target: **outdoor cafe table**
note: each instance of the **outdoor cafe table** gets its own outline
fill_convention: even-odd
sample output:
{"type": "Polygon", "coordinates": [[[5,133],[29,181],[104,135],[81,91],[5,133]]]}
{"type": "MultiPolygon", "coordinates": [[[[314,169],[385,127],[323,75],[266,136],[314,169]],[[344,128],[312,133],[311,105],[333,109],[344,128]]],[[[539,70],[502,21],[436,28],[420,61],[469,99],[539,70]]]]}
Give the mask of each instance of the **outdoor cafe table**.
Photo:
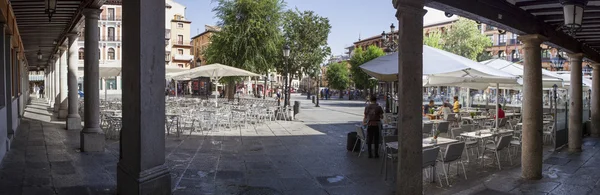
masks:
{"type": "Polygon", "coordinates": [[[513,130],[505,129],[501,129],[496,132],[493,132],[489,129],[482,129],[484,130],[479,130],[471,132],[461,133],[460,135],[464,137],[474,138],[479,139],[484,139],[489,138],[493,136],[498,135],[512,133],[515,131],[513,130]]]}
{"type": "MultiPolygon", "coordinates": [[[[429,148],[436,146],[445,145],[459,142],[459,140],[452,139],[448,138],[440,137],[437,138],[437,143],[431,143],[431,141],[433,137],[428,137],[423,139],[422,146],[424,149],[429,148]]],[[[386,143],[387,147],[395,149],[398,149],[398,142],[390,142],[386,143]]]]}

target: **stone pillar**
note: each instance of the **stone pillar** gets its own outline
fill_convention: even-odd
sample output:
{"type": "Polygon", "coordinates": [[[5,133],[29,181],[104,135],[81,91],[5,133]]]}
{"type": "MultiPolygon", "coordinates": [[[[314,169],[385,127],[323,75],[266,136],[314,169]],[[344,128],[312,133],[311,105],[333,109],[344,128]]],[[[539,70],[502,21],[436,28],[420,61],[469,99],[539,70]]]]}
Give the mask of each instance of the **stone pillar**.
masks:
{"type": "Polygon", "coordinates": [[[78,47],[77,43],[78,35],[77,33],[71,33],[67,35],[68,37],[68,48],[67,52],[68,62],[68,75],[67,79],[68,85],[68,114],[66,124],[68,130],[81,130],[81,118],[78,111],[79,109],[79,98],[77,81],[78,61],[78,47]]]}
{"type": "Polygon", "coordinates": [[[542,178],[542,167],[543,139],[542,134],[543,116],[541,110],[543,111],[542,90],[541,51],[540,45],[546,38],[537,34],[530,35],[522,35],[517,38],[523,42],[524,58],[524,75],[523,90],[529,93],[524,93],[522,107],[523,114],[522,139],[522,177],[526,179],[533,179],[537,180],[542,178]]]}
{"type": "MultiPolygon", "coordinates": [[[[422,180],[422,132],[414,129],[422,129],[422,102],[423,46],[423,17],[426,12],[423,0],[396,0],[394,6],[397,10],[396,16],[399,23],[399,37],[398,54],[398,82],[397,91],[404,93],[398,97],[398,140],[400,144],[398,152],[398,166],[396,190],[396,194],[422,194],[423,185],[422,180]]],[[[393,91],[391,91],[393,97],[393,91]]]]}
{"type": "Polygon", "coordinates": [[[582,53],[577,53],[575,54],[568,54],[569,58],[571,82],[570,87],[570,102],[568,128],[568,142],[569,152],[581,152],[583,129],[582,120],[583,104],[582,81],[582,60],[584,56],[582,53]]]}
{"type": "Polygon", "coordinates": [[[120,139],[121,146],[120,157],[117,169],[117,194],[171,194],[171,177],[168,168],[165,163],[165,134],[164,130],[165,112],[165,101],[164,88],[166,84],[165,80],[164,49],[164,26],[156,25],[155,21],[165,20],[165,0],[129,0],[123,2],[123,23],[127,23],[123,28],[123,64],[128,64],[122,67],[123,88],[122,92],[123,110],[123,121],[120,139]],[[135,86],[148,86],[143,88],[135,86]]]}
{"type": "Polygon", "coordinates": [[[5,62],[4,64],[5,66],[3,70],[5,73],[5,94],[6,106],[5,104],[6,111],[6,115],[7,123],[6,121],[7,128],[7,132],[10,136],[10,134],[14,134],[14,131],[12,121],[12,109],[16,109],[12,107],[12,67],[13,61],[10,59],[12,59],[11,44],[12,35],[5,35],[5,43],[4,41],[5,50],[4,55],[5,53],[5,62]]]}
{"type": "Polygon", "coordinates": [[[49,90],[48,86],[49,80],[48,74],[49,76],[49,69],[50,68],[46,67],[44,69],[44,98],[47,102],[48,98],[48,88],[49,90]]]}
{"type": "Polygon", "coordinates": [[[592,65],[593,69],[592,78],[592,86],[591,107],[591,118],[592,126],[591,135],[594,137],[599,137],[600,135],[600,63],[596,63],[592,65]]]}
{"type": "Polygon", "coordinates": [[[58,54],[54,54],[54,60],[55,58],[53,65],[54,63],[54,86],[55,98],[53,110],[57,115],[58,117],[58,112],[60,108],[60,104],[61,100],[60,99],[61,93],[60,89],[61,83],[60,78],[61,80],[60,71],[61,71],[60,64],[61,59],[59,58],[61,57],[60,54],[56,53],[58,54]]]}
{"type": "Polygon", "coordinates": [[[59,70],[60,68],[60,90],[59,101],[60,99],[59,106],[59,113],[58,115],[59,119],[66,119],[68,114],[68,101],[67,96],[68,92],[67,91],[68,87],[67,82],[67,47],[63,46],[62,45],[59,49],[61,54],[60,55],[59,70]]]}
{"type": "MultiPolygon", "coordinates": [[[[4,50],[7,47],[1,47],[7,42],[5,38],[5,33],[0,33],[0,114],[6,114],[8,113],[4,107],[9,104],[6,93],[9,93],[9,87],[6,82],[7,80],[8,72],[5,71],[5,66],[7,62],[4,50]]],[[[8,130],[10,126],[7,124],[0,124],[0,158],[4,157],[8,149],[8,139],[7,141],[8,134],[8,130]]],[[[6,32],[5,31],[6,26],[4,23],[0,23],[0,32],[6,32]]],[[[4,120],[9,121],[6,117],[4,120]]]]}
{"type": "Polygon", "coordinates": [[[99,16],[102,10],[98,9],[84,9],[83,13],[85,17],[85,39],[86,37],[84,48],[85,55],[84,64],[84,113],[84,127],[81,133],[81,149],[85,152],[99,152],[104,151],[105,136],[100,126],[100,111],[99,107],[100,103],[99,98],[99,68],[98,47],[99,35],[98,22],[99,16]]]}
{"type": "MultiPolygon", "coordinates": [[[[54,89],[54,73],[55,69],[54,64],[54,60],[52,59],[50,59],[48,63],[49,63],[48,66],[50,67],[49,78],[50,76],[49,89],[49,107],[53,109],[54,107],[55,96],[54,89]]],[[[48,57],[51,58],[53,57],[48,57]]]]}

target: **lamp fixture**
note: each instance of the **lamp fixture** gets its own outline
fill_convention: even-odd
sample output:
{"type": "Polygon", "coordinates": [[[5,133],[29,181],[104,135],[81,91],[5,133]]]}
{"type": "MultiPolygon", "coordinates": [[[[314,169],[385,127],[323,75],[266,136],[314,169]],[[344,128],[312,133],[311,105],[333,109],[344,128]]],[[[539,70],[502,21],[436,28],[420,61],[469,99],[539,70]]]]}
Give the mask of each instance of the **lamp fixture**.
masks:
{"type": "Polygon", "coordinates": [[[43,58],[43,56],[41,52],[41,49],[40,49],[37,54],[37,56],[38,60],[42,60],[43,58]]]}
{"type": "Polygon", "coordinates": [[[452,13],[444,12],[444,15],[449,18],[453,16],[453,14],[452,13]]]}
{"type": "Polygon", "coordinates": [[[51,19],[54,13],[56,13],[57,0],[45,0],[45,13],[48,14],[49,20],[50,23],[51,21],[51,19]]]}
{"type": "Polygon", "coordinates": [[[283,48],[283,56],[285,57],[289,57],[290,51],[290,47],[286,44],[283,48]]]}
{"type": "Polygon", "coordinates": [[[575,33],[581,29],[583,16],[584,12],[584,9],[588,2],[588,0],[560,0],[560,2],[563,7],[564,25],[560,27],[568,33],[568,34],[573,36],[575,33]]]}

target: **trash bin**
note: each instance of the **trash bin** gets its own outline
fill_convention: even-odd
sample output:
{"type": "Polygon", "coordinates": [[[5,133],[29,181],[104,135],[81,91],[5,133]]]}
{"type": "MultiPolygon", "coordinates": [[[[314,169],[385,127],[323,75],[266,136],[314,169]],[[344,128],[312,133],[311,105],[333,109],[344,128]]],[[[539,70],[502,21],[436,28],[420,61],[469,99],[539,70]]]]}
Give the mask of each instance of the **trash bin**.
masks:
{"type": "Polygon", "coordinates": [[[360,139],[359,141],[357,137],[357,132],[349,132],[347,135],[347,145],[346,149],[349,151],[355,152],[359,152],[361,144],[362,144],[360,139]],[[356,147],[355,145],[356,142],[356,147]]]}
{"type": "Polygon", "coordinates": [[[298,101],[294,101],[293,110],[293,115],[295,115],[299,113],[300,102],[298,101]]]}

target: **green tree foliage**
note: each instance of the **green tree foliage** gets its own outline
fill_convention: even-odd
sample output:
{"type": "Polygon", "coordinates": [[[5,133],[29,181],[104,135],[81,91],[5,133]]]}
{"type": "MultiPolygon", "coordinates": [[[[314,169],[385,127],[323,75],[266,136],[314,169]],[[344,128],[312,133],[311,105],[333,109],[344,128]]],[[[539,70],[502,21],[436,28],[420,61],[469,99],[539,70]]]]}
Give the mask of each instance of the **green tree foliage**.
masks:
{"type": "MultiPolygon", "coordinates": [[[[213,11],[218,19],[218,24],[221,28],[220,32],[214,34],[211,38],[212,42],[205,51],[205,56],[208,63],[219,63],[259,73],[266,73],[276,62],[276,58],[281,51],[281,34],[280,27],[283,15],[284,2],[280,0],[214,0],[217,4],[213,11]]],[[[225,78],[224,80],[229,82],[230,86],[234,83],[231,78],[225,78]]],[[[234,87],[230,87],[230,93],[234,87]]]]}
{"type": "Polygon", "coordinates": [[[426,35],[424,35],[424,40],[423,38],[424,45],[439,49],[443,49],[444,43],[443,45],[442,34],[438,31],[433,31],[431,32],[430,32],[426,35]]]}
{"type": "Polygon", "coordinates": [[[350,81],[348,68],[346,63],[342,62],[337,62],[339,63],[334,63],[329,65],[326,72],[326,77],[329,87],[333,89],[340,90],[344,90],[348,88],[350,81]]]}
{"type": "MultiPolygon", "coordinates": [[[[288,70],[291,76],[296,75],[300,76],[305,73],[312,77],[316,76],[316,75],[320,69],[320,65],[327,56],[332,52],[327,43],[328,36],[330,32],[331,26],[329,23],[329,19],[320,16],[311,11],[301,11],[297,10],[288,10],[283,15],[283,22],[282,26],[283,32],[283,40],[280,47],[281,49],[285,43],[290,47],[290,54],[287,63],[289,63],[288,70]]],[[[286,63],[276,63],[276,68],[278,72],[282,74],[286,72],[286,63]]],[[[282,53],[278,59],[283,59],[282,53]]],[[[291,79],[289,81],[291,84],[291,79]]]]}
{"type": "Polygon", "coordinates": [[[451,29],[449,29],[447,33],[441,36],[444,43],[443,45],[443,49],[450,52],[476,61],[478,56],[488,47],[492,45],[491,40],[484,35],[478,30],[477,25],[474,21],[462,18],[453,24],[451,29]]]}
{"type": "Polygon", "coordinates": [[[493,59],[493,57],[490,52],[484,52],[480,53],[477,57],[477,61],[480,62],[488,60],[493,59]]]}
{"type": "Polygon", "coordinates": [[[353,51],[354,53],[350,59],[352,79],[357,89],[365,89],[373,87],[377,85],[377,80],[369,80],[370,76],[365,73],[360,67],[363,64],[374,59],[385,55],[385,52],[380,48],[371,44],[364,52],[360,46],[353,51]]]}

